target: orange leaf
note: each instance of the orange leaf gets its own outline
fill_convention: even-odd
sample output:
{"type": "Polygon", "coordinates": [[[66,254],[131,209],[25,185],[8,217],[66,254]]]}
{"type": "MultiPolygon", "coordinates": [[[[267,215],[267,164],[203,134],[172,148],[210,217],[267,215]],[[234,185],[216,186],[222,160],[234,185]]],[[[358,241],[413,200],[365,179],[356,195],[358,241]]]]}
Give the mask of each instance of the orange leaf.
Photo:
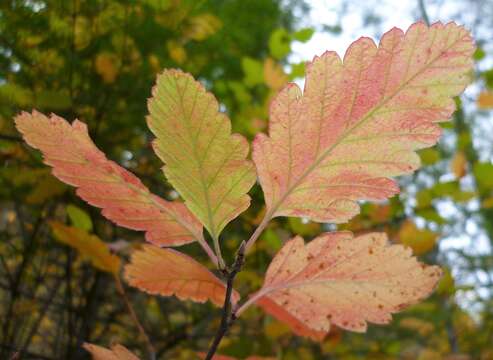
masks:
{"type": "MultiPolygon", "coordinates": [[[[143,249],[133,253],[131,259],[131,263],[125,267],[125,276],[129,284],[151,294],[159,294],[165,296],[176,295],[179,299],[184,300],[189,299],[198,302],[204,302],[208,300],[218,306],[222,306],[224,302],[226,290],[225,284],[206,268],[202,265],[190,257],[186,255],[171,249],[161,248],[147,244],[143,249]]],[[[232,296],[233,304],[239,300],[239,294],[235,291],[232,296]]]]}
{"type": "Polygon", "coordinates": [[[108,245],[102,241],[99,237],[90,234],[86,231],[75,227],[67,226],[61,223],[53,221],[49,223],[57,240],[78,250],[81,255],[91,260],[93,265],[100,270],[112,273],[117,274],[120,268],[121,261],[119,257],[110,253],[108,245]]]}
{"type": "Polygon", "coordinates": [[[92,356],[93,360],[139,360],[139,358],[133,354],[127,349],[123,346],[119,344],[112,346],[111,350],[92,344],[88,343],[84,343],[83,346],[92,356]]]}
{"type": "Polygon", "coordinates": [[[399,240],[402,244],[410,247],[415,255],[420,255],[424,254],[428,252],[434,248],[438,238],[439,234],[427,229],[419,229],[414,222],[410,220],[406,220],[402,225],[399,230],[398,235],[399,240]]]}
{"type": "Polygon", "coordinates": [[[493,108],[493,94],[492,92],[484,91],[486,92],[481,92],[478,97],[477,102],[478,108],[485,110],[493,108]]]}
{"type": "Polygon", "coordinates": [[[259,134],[254,141],[253,157],[265,196],[269,218],[277,216],[307,217],[314,221],[342,223],[359,213],[358,199],[383,200],[399,192],[397,184],[390,177],[410,173],[420,166],[419,158],[414,151],[434,145],[442,132],[436,122],[449,119],[455,108],[453,97],[461,93],[469,82],[473,63],[471,58],[474,48],[470,34],[463,28],[453,23],[445,25],[437,23],[429,27],[417,22],[405,32],[395,27],[383,36],[378,47],[370,38],[360,38],[349,47],[342,62],[336,52],[326,52],[308,65],[304,93],[296,84],[288,84],[271,103],[269,135],[259,134]]]}
{"type": "Polygon", "coordinates": [[[238,315],[250,304],[255,302],[281,321],[287,322],[295,332],[309,335],[307,328],[316,333],[329,332],[331,323],[351,331],[366,332],[367,322],[382,324],[390,322],[392,313],[398,312],[429,295],[436,285],[441,275],[441,270],[435,266],[427,266],[418,262],[411,254],[411,250],[400,245],[388,245],[386,234],[372,233],[354,238],[350,232],[335,232],[321,235],[306,245],[301,237],[297,237],[287,242],[273,260],[268,269],[263,287],[239,310],[238,315]]]}
{"type": "Polygon", "coordinates": [[[454,156],[452,160],[451,161],[450,167],[452,171],[457,178],[461,178],[466,174],[467,164],[467,159],[465,155],[462,151],[458,151],[454,156]]]}
{"type": "Polygon", "coordinates": [[[150,192],[137,177],[114,162],[107,159],[103,153],[95,146],[89,136],[86,124],[76,120],[71,124],[62,118],[52,114],[50,118],[34,110],[32,114],[24,112],[17,116],[15,120],[17,128],[23,135],[26,142],[43,153],[45,163],[53,168],[53,174],[62,181],[78,188],[76,194],[92,205],[102,208],[102,215],[119,225],[132,229],[146,231],[146,239],[155,244],[168,246],[185,244],[196,240],[203,241],[202,226],[187,209],[183,203],[166,201],[150,192]]]}

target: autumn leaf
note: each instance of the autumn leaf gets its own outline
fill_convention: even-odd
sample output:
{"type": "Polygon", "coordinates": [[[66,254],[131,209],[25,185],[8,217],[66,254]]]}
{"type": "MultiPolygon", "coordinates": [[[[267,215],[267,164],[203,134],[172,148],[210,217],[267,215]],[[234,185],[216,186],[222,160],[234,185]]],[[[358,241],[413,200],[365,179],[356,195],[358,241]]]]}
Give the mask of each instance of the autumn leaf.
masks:
{"type": "Polygon", "coordinates": [[[400,311],[426,297],[434,288],[441,275],[441,270],[435,266],[427,266],[418,262],[412,255],[411,250],[400,245],[389,245],[385,234],[373,233],[360,236],[356,238],[349,232],[325,233],[305,245],[303,239],[298,236],[287,242],[274,258],[267,271],[263,287],[246,302],[238,311],[238,315],[252,303],[256,303],[280,321],[284,321],[298,334],[309,335],[307,328],[316,334],[329,331],[331,324],[353,331],[360,332],[366,331],[367,323],[385,324],[391,321],[391,314],[400,311]]]}
{"type": "Polygon", "coordinates": [[[413,221],[407,219],[401,226],[398,233],[398,239],[402,244],[410,247],[415,255],[420,255],[424,254],[428,252],[434,248],[438,238],[439,234],[430,230],[426,229],[419,229],[413,221]]]}
{"type": "Polygon", "coordinates": [[[473,63],[471,59],[474,48],[470,34],[463,28],[453,23],[445,25],[437,23],[429,27],[417,22],[405,33],[397,27],[385,33],[378,48],[370,38],[360,38],[349,47],[342,62],[336,52],[326,52],[308,65],[304,93],[296,84],[288,84],[272,102],[270,112],[269,136],[259,133],[254,142],[253,157],[264,193],[267,207],[267,218],[278,216],[307,217],[314,221],[340,223],[345,222],[359,212],[358,200],[383,200],[399,192],[397,184],[391,177],[412,172],[420,166],[419,158],[414,151],[434,145],[442,132],[437,122],[447,120],[454,110],[453,97],[461,93],[469,82],[473,63]]]}
{"type": "Polygon", "coordinates": [[[110,253],[108,245],[102,241],[99,237],[93,235],[82,229],[65,225],[55,221],[51,221],[50,225],[57,240],[75,249],[84,257],[89,259],[96,268],[102,271],[117,274],[120,268],[121,262],[119,257],[110,253]]]}
{"type": "Polygon", "coordinates": [[[467,169],[467,160],[466,156],[463,151],[458,151],[454,156],[451,161],[450,166],[451,170],[457,178],[461,178],[465,176],[467,169]]]}
{"type": "Polygon", "coordinates": [[[273,90],[278,90],[282,88],[288,81],[288,77],[285,73],[281,65],[277,63],[271,58],[267,58],[264,62],[263,68],[263,72],[266,85],[273,90]]]}
{"type": "Polygon", "coordinates": [[[24,112],[17,116],[15,120],[17,128],[23,135],[26,142],[43,153],[45,163],[53,168],[53,175],[62,181],[78,188],[77,195],[92,205],[102,208],[102,215],[119,225],[132,229],[146,231],[146,239],[153,244],[170,246],[184,244],[197,240],[203,243],[202,227],[182,203],[166,201],[150,192],[135,175],[106,158],[90,139],[86,125],[77,120],[70,124],[62,118],[52,114],[50,118],[34,110],[32,114],[24,112]]]}
{"type": "Polygon", "coordinates": [[[87,343],[83,344],[84,349],[88,351],[92,356],[92,360],[139,360],[139,358],[133,354],[127,349],[123,346],[119,344],[112,346],[111,350],[93,344],[87,343]]]}
{"type": "MultiPolygon", "coordinates": [[[[226,292],[226,288],[223,282],[202,265],[190,257],[186,255],[171,249],[161,248],[147,244],[143,249],[133,253],[131,259],[131,263],[125,267],[125,277],[129,284],[151,294],[157,294],[165,296],[175,295],[182,300],[192,300],[196,302],[204,302],[208,300],[218,306],[222,306],[224,302],[226,292]]],[[[235,304],[239,299],[239,294],[234,292],[232,298],[235,304]]]]}
{"type": "Polygon", "coordinates": [[[477,105],[479,109],[485,110],[492,109],[493,107],[493,93],[491,92],[485,91],[480,93],[477,99],[477,105]]]}
{"type": "Polygon", "coordinates": [[[164,172],[170,182],[185,200],[185,203],[209,231],[213,238],[217,239],[222,229],[250,205],[250,197],[246,194],[256,180],[256,176],[253,164],[246,159],[249,149],[248,142],[238,134],[231,135],[231,125],[229,119],[219,111],[216,99],[198,82],[190,75],[177,70],[166,70],[158,78],[148,105],[149,110],[148,125],[157,138],[154,142],[154,148],[157,154],[165,163],[164,172]]]}

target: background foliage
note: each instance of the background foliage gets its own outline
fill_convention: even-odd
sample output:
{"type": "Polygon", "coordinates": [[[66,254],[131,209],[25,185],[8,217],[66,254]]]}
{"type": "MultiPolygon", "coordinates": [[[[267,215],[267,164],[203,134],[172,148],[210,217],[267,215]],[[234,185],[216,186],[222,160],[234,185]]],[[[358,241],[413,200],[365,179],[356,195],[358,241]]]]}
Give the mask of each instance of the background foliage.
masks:
{"type": "MultiPolygon", "coordinates": [[[[146,102],[157,73],[167,67],[180,67],[202,81],[217,97],[231,118],[234,129],[250,138],[259,131],[265,131],[269,100],[287,81],[303,77],[304,63],[294,61],[291,48],[320,32],[345,33],[339,20],[312,28],[303,20],[310,7],[301,1],[255,0],[202,1],[184,0],[85,0],[63,1],[7,0],[0,3],[0,286],[0,358],[8,359],[19,350],[26,359],[87,359],[81,344],[86,341],[106,346],[115,341],[142,355],[143,347],[112,275],[80,255],[85,249],[73,250],[49,225],[55,220],[98,236],[123,260],[143,242],[143,234],[115,227],[75,196],[74,191],[53,178],[41,161],[40,154],[24,146],[14,129],[12,118],[18,111],[36,108],[44,112],[54,112],[68,119],[78,118],[88,123],[93,140],[107,155],[139,176],[153,191],[171,200],[176,197],[159,170],[161,164],[149,146],[151,136],[145,123],[146,102]]],[[[358,233],[371,230],[386,231],[393,241],[407,244],[427,263],[439,263],[448,270],[433,297],[397,316],[390,327],[371,326],[367,334],[354,334],[335,330],[320,344],[293,336],[286,327],[252,307],[235,325],[222,344],[221,353],[242,357],[254,354],[288,359],[355,358],[399,358],[412,359],[493,358],[492,270],[493,266],[493,148],[491,140],[493,97],[493,42],[491,36],[493,13],[479,11],[467,18],[461,8],[475,9],[481,1],[456,2],[455,19],[473,30],[478,43],[476,83],[458,102],[453,121],[444,125],[444,139],[437,147],[420,152],[424,167],[412,177],[401,177],[402,194],[382,204],[364,204],[361,215],[342,227],[358,233]]],[[[127,288],[130,297],[161,359],[191,359],[195,350],[205,350],[219,322],[218,308],[147,295],[127,288]]],[[[308,239],[332,227],[292,218],[273,221],[260,240],[236,283],[242,293],[258,288],[271,257],[294,232],[308,239]]],[[[261,219],[261,191],[255,187],[252,207],[225,229],[222,239],[228,260],[239,243],[249,235],[261,219]]],[[[377,7],[354,11],[354,2],[341,0],[340,19],[349,13],[362,17],[369,33],[377,33],[382,19],[377,7]]],[[[428,18],[425,3],[415,3],[415,18],[428,18]]],[[[206,261],[196,244],[184,246],[184,251],[206,261]]]]}

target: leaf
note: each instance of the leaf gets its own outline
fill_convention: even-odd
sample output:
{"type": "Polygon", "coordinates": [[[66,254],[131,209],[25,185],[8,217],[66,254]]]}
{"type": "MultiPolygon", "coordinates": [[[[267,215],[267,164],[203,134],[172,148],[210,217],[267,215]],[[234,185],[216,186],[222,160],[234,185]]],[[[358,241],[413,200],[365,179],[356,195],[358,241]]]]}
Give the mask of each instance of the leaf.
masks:
{"type": "Polygon", "coordinates": [[[92,360],[139,360],[139,358],[133,354],[127,349],[123,346],[119,344],[112,346],[111,350],[93,344],[87,343],[83,344],[84,349],[88,351],[92,356],[92,360]]]}
{"type": "MultiPolygon", "coordinates": [[[[237,360],[237,358],[229,356],[216,354],[212,357],[212,360],[237,360]]],[[[271,357],[251,356],[248,357],[244,359],[247,360],[274,360],[277,358],[271,357]]],[[[208,354],[204,352],[200,352],[196,354],[198,355],[200,359],[205,359],[207,355],[208,354]]]]}
{"type": "Polygon", "coordinates": [[[419,158],[413,151],[434,145],[442,132],[436,122],[448,119],[454,110],[453,97],[461,93],[469,82],[469,75],[472,65],[471,56],[474,49],[469,32],[453,23],[445,25],[437,23],[429,28],[417,22],[404,34],[400,29],[394,28],[383,36],[378,48],[370,38],[362,38],[352,44],[346,52],[343,63],[335,52],[327,52],[308,65],[304,95],[296,84],[288,84],[271,104],[269,135],[260,134],[255,138],[253,156],[264,193],[269,217],[282,216],[306,217],[319,222],[344,223],[359,212],[357,200],[383,200],[399,192],[397,184],[390,177],[410,173],[419,167],[419,158]]]}
{"type": "Polygon", "coordinates": [[[118,75],[120,64],[120,60],[116,54],[110,53],[105,52],[97,55],[95,59],[95,70],[101,77],[105,83],[109,84],[114,83],[118,75]]]}
{"type": "Polygon", "coordinates": [[[402,244],[410,247],[415,255],[422,255],[432,250],[435,246],[437,240],[439,236],[439,234],[427,229],[420,229],[410,220],[406,220],[402,225],[399,230],[398,237],[402,244]]]}
{"type": "MultiPolygon", "coordinates": [[[[202,265],[190,257],[186,255],[171,249],[161,248],[150,245],[145,245],[142,250],[135,251],[132,255],[130,264],[125,266],[125,277],[129,284],[151,294],[159,294],[165,296],[175,295],[182,300],[191,300],[202,303],[209,299],[214,304],[218,306],[222,306],[224,302],[226,292],[226,288],[223,282],[202,265]]],[[[232,296],[233,304],[239,300],[239,294],[235,291],[232,296]]]]}
{"type": "Polygon", "coordinates": [[[93,226],[92,221],[89,215],[83,210],[75,205],[69,204],[66,208],[67,213],[74,227],[84,230],[89,232],[92,231],[93,226]]]}
{"type": "Polygon", "coordinates": [[[263,68],[263,76],[265,80],[266,85],[273,90],[278,90],[282,88],[288,81],[288,77],[285,73],[281,65],[277,63],[271,58],[267,58],[264,63],[263,68]]]}
{"type": "Polygon", "coordinates": [[[477,99],[477,105],[479,109],[485,110],[492,109],[493,107],[493,93],[491,92],[486,91],[480,93],[477,99]]]}
{"type": "Polygon", "coordinates": [[[463,151],[458,151],[454,156],[451,161],[450,166],[451,170],[457,178],[461,178],[466,175],[467,165],[467,159],[463,151]]]}
{"type": "Polygon", "coordinates": [[[53,174],[63,182],[77,187],[77,195],[92,205],[103,209],[102,213],[105,217],[119,225],[132,229],[146,231],[146,240],[152,243],[169,246],[180,245],[197,240],[203,242],[202,227],[182,203],[167,201],[150,193],[137,177],[114,162],[107,159],[89,138],[87,126],[76,119],[71,125],[65,120],[55,115],[49,118],[34,110],[32,114],[24,112],[15,118],[17,128],[23,135],[26,142],[43,153],[45,163],[53,168],[53,174]]]}
{"type": "Polygon", "coordinates": [[[291,326],[295,332],[299,333],[299,326],[314,332],[328,332],[332,323],[350,331],[365,332],[368,322],[383,324],[390,322],[392,313],[398,312],[425,297],[433,290],[442,273],[438,267],[421,264],[411,255],[411,251],[400,245],[388,245],[386,234],[372,233],[354,238],[350,232],[325,233],[305,245],[303,239],[298,236],[287,242],[271,263],[267,271],[264,285],[249,301],[260,305],[270,314],[291,326]]]}
{"type": "Polygon", "coordinates": [[[212,14],[208,13],[204,13],[190,18],[188,19],[189,24],[184,31],[184,36],[188,39],[192,39],[198,41],[202,41],[209,37],[218,31],[222,27],[222,23],[220,19],[212,14]]]}
{"type": "Polygon", "coordinates": [[[288,55],[291,50],[291,38],[285,28],[279,28],[273,31],[269,39],[269,47],[270,53],[274,58],[279,60],[283,58],[288,55]]]}
{"type": "Polygon", "coordinates": [[[246,209],[250,203],[250,197],[246,194],[256,180],[256,176],[253,164],[246,159],[249,149],[248,142],[238,134],[231,135],[231,125],[229,119],[219,111],[216,99],[198,82],[190,75],[177,70],[166,70],[158,78],[148,105],[150,114],[147,119],[149,127],[156,137],[153,144],[155,151],[165,164],[164,172],[170,182],[185,200],[187,206],[207,228],[213,238],[217,238],[224,226],[246,209]]]}
{"type": "Polygon", "coordinates": [[[81,255],[87,258],[92,262],[93,266],[102,271],[117,274],[119,271],[121,263],[120,258],[110,253],[108,245],[102,241],[99,237],[90,234],[85,230],[65,225],[55,221],[51,221],[50,225],[57,240],[76,249],[81,255]]]}
{"type": "Polygon", "coordinates": [[[293,39],[304,43],[309,41],[312,37],[315,31],[314,29],[310,28],[304,28],[295,32],[292,36],[293,39]]]}
{"type": "Polygon", "coordinates": [[[257,60],[253,59],[249,57],[242,57],[241,63],[242,69],[245,75],[244,81],[247,86],[252,87],[256,85],[260,84],[264,82],[264,72],[262,63],[257,60]]]}
{"type": "Polygon", "coordinates": [[[473,166],[473,171],[476,181],[481,192],[488,192],[488,190],[493,189],[493,163],[475,163],[473,166]]]}

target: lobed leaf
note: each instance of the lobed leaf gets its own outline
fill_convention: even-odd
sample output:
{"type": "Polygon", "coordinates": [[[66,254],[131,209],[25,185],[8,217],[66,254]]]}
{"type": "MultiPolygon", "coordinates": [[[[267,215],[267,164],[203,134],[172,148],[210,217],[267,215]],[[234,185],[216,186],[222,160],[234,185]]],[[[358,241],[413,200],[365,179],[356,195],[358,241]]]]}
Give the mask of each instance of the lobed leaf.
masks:
{"type": "Polygon", "coordinates": [[[296,84],[288,84],[271,103],[269,135],[259,134],[254,141],[253,157],[265,197],[269,217],[288,216],[307,217],[315,221],[342,223],[360,212],[356,200],[383,200],[399,192],[397,184],[390,177],[412,172],[420,166],[419,158],[414,151],[434,145],[442,132],[437,122],[447,120],[454,110],[453,97],[461,93],[469,82],[474,48],[469,32],[453,23],[445,24],[437,23],[429,27],[417,22],[405,32],[395,27],[383,36],[378,47],[370,38],[360,38],[349,47],[342,61],[335,52],[326,52],[308,65],[304,93],[296,84]]]}
{"type": "Polygon", "coordinates": [[[26,142],[43,153],[45,163],[53,168],[53,175],[62,181],[78,188],[77,195],[92,205],[102,208],[102,215],[119,225],[136,230],[146,231],[146,240],[157,245],[176,246],[197,240],[203,242],[202,226],[187,209],[183,203],[169,202],[151,193],[136,176],[107,158],[94,144],[89,136],[86,124],[76,120],[71,124],[62,118],[55,115],[48,117],[34,110],[32,114],[24,112],[15,118],[16,128],[22,133],[26,142]]]}
{"type": "MultiPolygon", "coordinates": [[[[196,302],[204,302],[209,299],[213,304],[219,306],[223,305],[226,293],[226,285],[205,267],[190,257],[186,255],[171,249],[162,249],[151,245],[143,246],[143,250],[136,251],[132,255],[130,264],[125,266],[125,277],[130,285],[138,288],[151,294],[157,294],[165,296],[175,295],[182,300],[192,300],[196,302]]],[[[234,304],[239,300],[239,294],[235,291],[232,297],[234,304]]]]}
{"type": "Polygon", "coordinates": [[[353,239],[353,235],[348,232],[325,233],[305,245],[303,239],[298,236],[287,242],[274,258],[267,271],[263,287],[248,302],[256,303],[279,320],[287,323],[296,333],[316,338],[323,338],[322,333],[328,333],[331,323],[345,329],[358,332],[366,332],[367,322],[385,324],[390,322],[392,313],[398,312],[429,295],[436,285],[441,275],[440,268],[419,263],[412,255],[411,249],[398,245],[389,245],[385,234],[374,233],[363,235],[353,239]]]}
{"type": "Polygon", "coordinates": [[[78,228],[65,225],[55,221],[51,221],[50,225],[57,240],[76,249],[81,255],[91,260],[93,266],[103,271],[115,274],[119,272],[121,261],[119,257],[110,253],[108,245],[102,241],[99,237],[90,234],[83,229],[78,228]]]}
{"type": "Polygon", "coordinates": [[[250,206],[250,198],[247,193],[256,180],[254,165],[246,159],[249,149],[248,142],[238,134],[231,135],[231,125],[229,119],[218,111],[218,104],[214,96],[206,91],[203,86],[190,75],[177,70],[166,70],[158,78],[148,105],[149,110],[148,123],[149,127],[156,137],[154,148],[157,154],[165,163],[164,172],[169,181],[185,200],[187,206],[205,226],[214,238],[217,238],[223,227],[250,206]]]}
{"type": "Polygon", "coordinates": [[[93,344],[87,343],[83,344],[84,349],[88,351],[92,356],[92,360],[138,360],[140,359],[123,346],[119,344],[112,346],[111,350],[93,344]]]}

